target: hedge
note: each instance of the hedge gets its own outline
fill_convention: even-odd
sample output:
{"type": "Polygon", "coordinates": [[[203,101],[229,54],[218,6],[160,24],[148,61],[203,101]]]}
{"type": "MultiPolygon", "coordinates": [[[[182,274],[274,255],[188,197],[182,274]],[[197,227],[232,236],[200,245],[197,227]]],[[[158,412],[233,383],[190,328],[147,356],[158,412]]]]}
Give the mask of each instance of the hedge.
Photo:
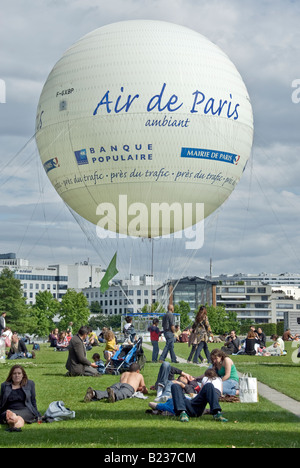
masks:
{"type": "MultiPolygon", "coordinates": [[[[254,325],[256,329],[261,328],[265,334],[266,336],[270,336],[274,334],[279,335],[277,336],[282,336],[284,332],[284,322],[280,322],[276,324],[275,323],[271,323],[253,324],[254,325]]],[[[242,323],[241,328],[241,334],[245,336],[248,332],[250,328],[250,324],[244,325],[242,323]]]]}

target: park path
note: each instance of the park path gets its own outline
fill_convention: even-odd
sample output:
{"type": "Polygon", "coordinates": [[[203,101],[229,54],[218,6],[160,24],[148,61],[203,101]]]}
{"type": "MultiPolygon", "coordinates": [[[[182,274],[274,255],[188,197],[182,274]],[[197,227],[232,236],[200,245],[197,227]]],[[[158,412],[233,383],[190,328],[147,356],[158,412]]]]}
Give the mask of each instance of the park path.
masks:
{"type": "MultiPolygon", "coordinates": [[[[300,402],[291,398],[264,384],[258,381],[258,391],[259,395],[267,399],[273,403],[297,416],[300,419],[300,402]]],[[[183,364],[187,364],[187,360],[177,356],[178,361],[183,364]]],[[[152,351],[152,346],[145,343],[143,343],[143,347],[147,349],[152,351]]],[[[241,377],[242,375],[240,372],[239,374],[241,377]]],[[[199,367],[196,363],[195,366],[199,367]]]]}

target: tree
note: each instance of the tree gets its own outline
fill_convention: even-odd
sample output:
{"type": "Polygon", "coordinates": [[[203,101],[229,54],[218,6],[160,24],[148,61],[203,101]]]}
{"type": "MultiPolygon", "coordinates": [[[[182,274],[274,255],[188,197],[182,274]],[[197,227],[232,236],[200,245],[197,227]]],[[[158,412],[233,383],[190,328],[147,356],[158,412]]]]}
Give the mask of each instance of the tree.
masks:
{"type": "Polygon", "coordinates": [[[82,292],[78,293],[72,289],[68,289],[66,294],[64,295],[60,304],[58,312],[60,319],[59,326],[61,330],[66,330],[70,322],[73,322],[73,329],[78,331],[80,327],[88,324],[90,313],[88,302],[86,297],[82,292]]]}
{"type": "Polygon", "coordinates": [[[60,305],[58,301],[54,298],[50,291],[40,291],[36,296],[36,303],[32,306],[31,311],[31,316],[34,320],[35,324],[34,330],[32,330],[32,333],[38,336],[47,336],[50,332],[55,326],[53,319],[57,315],[60,305]]]}
{"type": "Polygon", "coordinates": [[[180,324],[181,330],[183,330],[188,327],[191,326],[191,321],[189,315],[191,311],[190,305],[186,302],[184,301],[180,301],[179,304],[174,305],[174,312],[180,314],[180,324]]]}
{"type": "Polygon", "coordinates": [[[144,305],[142,309],[141,310],[142,313],[154,313],[161,314],[166,312],[162,305],[158,302],[154,302],[156,303],[152,303],[150,307],[150,305],[144,305]]]}
{"type": "Polygon", "coordinates": [[[7,312],[7,323],[11,329],[15,330],[19,333],[30,333],[30,322],[29,309],[24,298],[21,283],[14,275],[14,272],[7,268],[5,268],[0,275],[0,312],[7,312]]]}
{"type": "Polygon", "coordinates": [[[91,314],[101,314],[102,310],[100,305],[98,301],[93,301],[90,306],[90,310],[91,314]]]}
{"type": "Polygon", "coordinates": [[[216,334],[227,334],[234,329],[238,334],[240,327],[239,323],[237,320],[237,314],[234,312],[229,312],[227,313],[224,306],[216,306],[218,307],[210,306],[206,306],[207,311],[208,315],[208,319],[213,333],[216,334]]]}
{"type": "Polygon", "coordinates": [[[89,322],[89,324],[95,331],[98,327],[98,329],[102,329],[104,327],[108,328],[112,328],[115,331],[120,330],[121,326],[121,315],[106,315],[100,314],[96,317],[92,317],[89,322]]]}

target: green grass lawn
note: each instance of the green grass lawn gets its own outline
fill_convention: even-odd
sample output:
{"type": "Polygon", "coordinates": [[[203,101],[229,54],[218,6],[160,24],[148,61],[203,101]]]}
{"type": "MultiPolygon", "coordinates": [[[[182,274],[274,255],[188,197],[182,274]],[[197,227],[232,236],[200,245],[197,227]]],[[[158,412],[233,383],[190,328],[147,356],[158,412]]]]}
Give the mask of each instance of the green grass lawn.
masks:
{"type": "MultiPolygon", "coordinates": [[[[76,412],[76,420],[47,424],[26,426],[21,433],[8,433],[1,427],[0,448],[26,447],[31,448],[51,447],[119,449],[117,448],[180,449],[223,447],[300,447],[299,419],[262,398],[259,403],[250,405],[226,403],[222,404],[223,412],[229,420],[228,424],[218,423],[209,416],[190,420],[189,424],[182,424],[177,418],[154,416],[145,413],[149,402],[154,400],[156,392],[150,392],[148,400],[130,399],[111,404],[104,401],[84,403],[83,400],[87,387],[91,386],[98,389],[103,389],[119,380],[119,377],[106,375],[99,378],[80,377],[76,378],[68,378],[64,377],[67,353],[58,353],[44,345],[35,360],[20,361],[25,367],[30,379],[34,380],[36,384],[38,408],[43,415],[51,401],[63,400],[68,407],[76,412]]],[[[238,356],[235,360],[239,370],[250,372],[260,380],[281,390],[280,386],[290,387],[291,394],[299,399],[299,370],[299,366],[291,364],[289,356],[285,361],[276,362],[276,358],[268,358],[267,362],[253,358],[238,356]]],[[[148,388],[155,383],[160,364],[147,363],[143,372],[148,388]]],[[[0,382],[5,381],[13,361],[0,364],[0,382]]],[[[186,358],[189,351],[185,344],[180,344],[175,346],[177,355],[186,358]]],[[[192,374],[201,374],[204,370],[191,365],[179,365],[192,374]]],[[[151,351],[145,350],[147,360],[151,361],[151,351]]],[[[90,351],[89,357],[94,353],[90,351]]]]}

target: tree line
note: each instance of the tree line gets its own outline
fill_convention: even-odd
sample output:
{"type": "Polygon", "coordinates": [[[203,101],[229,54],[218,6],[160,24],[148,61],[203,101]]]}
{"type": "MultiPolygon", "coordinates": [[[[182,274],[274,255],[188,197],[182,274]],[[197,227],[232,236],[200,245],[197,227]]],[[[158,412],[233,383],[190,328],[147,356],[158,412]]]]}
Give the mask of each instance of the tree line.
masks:
{"type": "MultiPolygon", "coordinates": [[[[27,334],[42,337],[47,337],[51,330],[58,326],[60,330],[66,330],[70,322],[73,322],[73,327],[75,331],[85,324],[89,324],[93,329],[111,327],[115,330],[120,329],[121,323],[120,315],[107,316],[102,314],[100,304],[95,301],[90,307],[85,295],[72,289],[68,289],[60,302],[53,298],[51,291],[40,291],[36,296],[35,304],[31,305],[26,304],[20,280],[16,279],[13,271],[5,267],[0,275],[0,313],[7,312],[6,321],[9,327],[20,334],[27,334]]],[[[237,320],[235,312],[226,312],[224,306],[207,306],[208,318],[214,334],[227,334],[234,328],[238,334],[240,330],[240,324],[237,320]]],[[[181,330],[193,325],[193,317],[188,303],[183,301],[175,305],[175,312],[181,315],[181,330]]],[[[162,306],[157,303],[143,308],[141,312],[165,312],[162,306]]]]}

